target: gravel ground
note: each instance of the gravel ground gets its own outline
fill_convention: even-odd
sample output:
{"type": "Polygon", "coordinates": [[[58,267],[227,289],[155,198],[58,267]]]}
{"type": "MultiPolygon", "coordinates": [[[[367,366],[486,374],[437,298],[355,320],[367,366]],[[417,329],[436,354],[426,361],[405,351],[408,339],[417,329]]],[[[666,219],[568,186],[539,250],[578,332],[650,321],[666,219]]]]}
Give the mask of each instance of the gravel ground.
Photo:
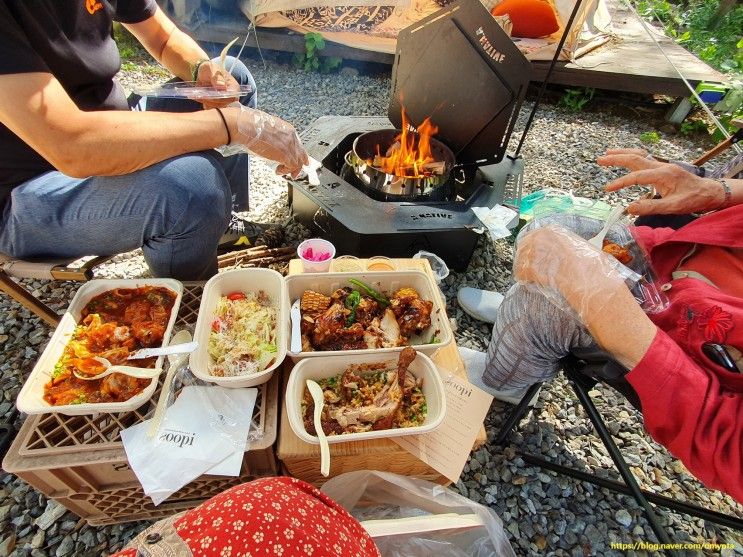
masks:
{"type": "MultiPolygon", "coordinates": [[[[487,418],[488,443],[473,454],[455,488],[472,499],[488,505],[500,515],[517,555],[608,555],[610,542],[652,541],[656,539],[635,504],[627,498],[525,464],[516,450],[543,454],[563,464],[617,478],[609,458],[566,382],[559,378],[542,391],[535,411],[503,449],[490,442],[509,407],[495,401],[487,418]]],[[[617,173],[599,168],[593,160],[610,146],[641,146],[639,134],[662,126],[662,110],[645,105],[607,101],[576,115],[547,102],[538,114],[523,151],[526,164],[525,185],[527,193],[547,186],[616,202],[623,194],[604,195],[598,188],[617,173]]],[[[106,555],[118,549],[147,524],[139,523],[93,528],[7,473],[0,476],[0,555],[64,556],[106,555]]],[[[293,122],[301,130],[322,115],[385,115],[390,85],[387,75],[360,75],[353,68],[334,75],[309,74],[270,60],[264,68],[259,60],[249,60],[259,86],[259,100],[262,108],[293,122]]],[[[649,490],[743,516],[743,508],[724,495],[705,489],[672,457],[643,433],[638,413],[611,389],[599,387],[593,393],[607,424],[637,476],[649,490]]],[[[9,416],[19,390],[52,331],[8,298],[0,296],[0,369],[3,391],[0,416],[9,416]]],[[[455,302],[458,287],[469,284],[504,291],[509,285],[513,246],[505,240],[494,243],[482,238],[466,272],[450,274],[443,285],[450,314],[457,323],[456,339],[461,346],[484,350],[490,335],[490,328],[464,315],[455,302]]],[[[308,232],[290,219],[284,181],[274,176],[262,161],[254,161],[251,172],[251,219],[285,224],[289,242],[308,236],[308,232]]],[[[743,535],[689,517],[662,512],[660,517],[675,542],[734,543],[737,549],[723,554],[743,554],[743,535]]],[[[654,151],[669,157],[690,160],[708,146],[704,138],[663,134],[654,151]]],[[[97,270],[101,277],[135,277],[147,274],[140,252],[120,255],[97,270]]],[[[75,283],[25,282],[58,309],[65,308],[77,288],[75,283]]],[[[157,70],[128,70],[121,75],[125,86],[162,80],[157,70]]]]}

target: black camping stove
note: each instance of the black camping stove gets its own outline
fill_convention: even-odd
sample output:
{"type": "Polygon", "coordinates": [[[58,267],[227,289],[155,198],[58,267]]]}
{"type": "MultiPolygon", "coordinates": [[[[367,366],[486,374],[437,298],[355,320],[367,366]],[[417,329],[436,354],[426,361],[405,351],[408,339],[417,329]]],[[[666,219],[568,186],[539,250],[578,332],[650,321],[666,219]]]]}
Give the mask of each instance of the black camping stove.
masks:
{"type": "Polygon", "coordinates": [[[531,65],[478,0],[458,0],[399,33],[392,75],[392,88],[387,117],[359,117],[329,116],[318,119],[301,136],[311,157],[323,162],[317,187],[298,179],[289,182],[289,198],[295,217],[316,234],[333,242],[339,255],[409,257],[421,249],[440,255],[454,270],[465,270],[478,241],[481,224],[472,211],[472,207],[493,207],[497,204],[519,205],[524,162],[507,157],[506,150],[530,79],[531,65]],[[412,124],[419,125],[427,116],[439,128],[436,138],[448,146],[455,155],[456,162],[446,184],[432,191],[430,196],[398,197],[365,188],[345,162],[345,155],[351,150],[354,139],[362,133],[387,128],[401,129],[403,104],[412,124]]]}
{"type": "Polygon", "coordinates": [[[334,242],[338,255],[350,254],[362,257],[381,255],[392,257],[408,257],[423,249],[443,257],[449,267],[460,271],[466,268],[480,236],[477,229],[482,226],[470,207],[492,207],[498,204],[517,205],[520,198],[523,162],[505,157],[500,163],[478,167],[467,167],[454,176],[453,185],[436,193],[439,198],[422,201],[401,201],[372,198],[365,192],[352,170],[345,163],[345,156],[357,136],[364,132],[393,127],[389,119],[382,117],[360,117],[326,116],[315,121],[301,136],[310,156],[322,162],[324,167],[318,173],[320,184],[314,187],[303,180],[290,182],[289,199],[295,218],[315,234],[334,242]]]}

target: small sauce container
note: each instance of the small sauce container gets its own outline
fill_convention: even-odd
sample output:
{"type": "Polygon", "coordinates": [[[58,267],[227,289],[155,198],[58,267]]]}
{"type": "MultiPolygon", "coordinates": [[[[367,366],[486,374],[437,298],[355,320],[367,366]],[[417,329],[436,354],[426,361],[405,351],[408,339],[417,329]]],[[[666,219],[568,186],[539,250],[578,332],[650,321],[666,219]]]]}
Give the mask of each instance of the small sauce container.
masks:
{"type": "Polygon", "coordinates": [[[328,272],[331,264],[336,252],[334,245],[330,242],[326,240],[318,238],[304,240],[297,248],[297,253],[302,262],[304,272],[328,272]]]}
{"type": "Polygon", "coordinates": [[[366,270],[369,271],[395,271],[396,267],[395,263],[390,258],[382,256],[375,256],[368,259],[366,270]]]}
{"type": "Polygon", "coordinates": [[[333,272],[360,272],[364,270],[363,264],[357,257],[350,255],[343,255],[334,259],[331,266],[333,272]]]}

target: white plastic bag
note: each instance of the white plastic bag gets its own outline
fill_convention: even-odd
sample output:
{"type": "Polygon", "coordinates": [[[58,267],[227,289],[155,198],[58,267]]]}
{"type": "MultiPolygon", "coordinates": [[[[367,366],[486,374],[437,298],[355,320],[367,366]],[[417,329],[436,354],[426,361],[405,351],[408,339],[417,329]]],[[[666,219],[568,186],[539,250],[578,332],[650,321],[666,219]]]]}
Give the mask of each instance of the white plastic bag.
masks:
{"type": "Polygon", "coordinates": [[[464,497],[445,487],[427,481],[384,472],[364,470],[343,474],[331,479],[323,485],[322,491],[340,504],[367,528],[384,557],[458,557],[515,556],[508,540],[501,521],[493,511],[464,497]],[[378,535],[382,530],[401,532],[396,534],[378,535]],[[455,523],[462,523],[467,527],[451,528],[455,523]]]}

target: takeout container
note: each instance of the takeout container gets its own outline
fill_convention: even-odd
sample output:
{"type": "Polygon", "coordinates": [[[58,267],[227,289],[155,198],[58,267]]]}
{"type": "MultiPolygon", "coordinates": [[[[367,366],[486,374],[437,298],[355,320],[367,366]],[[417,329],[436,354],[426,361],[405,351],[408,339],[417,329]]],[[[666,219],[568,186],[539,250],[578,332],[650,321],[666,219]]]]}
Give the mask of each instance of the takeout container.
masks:
{"type": "Polygon", "coordinates": [[[197,321],[195,327],[194,340],[198,342],[198,348],[190,354],[189,365],[194,375],[202,380],[214,383],[223,387],[233,388],[250,387],[262,384],[270,380],[275,370],[284,360],[287,352],[289,325],[288,321],[289,313],[285,282],[281,274],[270,269],[256,268],[252,269],[237,269],[221,273],[211,278],[205,285],[201,300],[197,321]],[[214,362],[208,352],[208,347],[211,325],[219,298],[237,291],[246,293],[251,292],[257,293],[262,290],[269,296],[277,313],[277,332],[276,337],[277,351],[274,363],[263,371],[249,376],[218,377],[211,375],[210,370],[214,362]]]}
{"type": "MultiPolygon", "coordinates": [[[[361,272],[302,274],[288,276],[285,280],[288,294],[288,305],[300,298],[304,290],[313,290],[326,295],[332,294],[336,289],[347,286],[357,289],[348,279],[355,278],[364,282],[376,289],[390,295],[402,287],[411,287],[416,289],[422,299],[432,301],[434,305],[431,314],[432,325],[421,334],[410,338],[409,345],[430,356],[440,348],[449,345],[453,340],[453,333],[438,288],[430,277],[422,271],[411,270],[409,271],[361,272]],[[439,342],[429,343],[434,334],[439,342]]],[[[405,347],[371,349],[330,351],[320,351],[289,353],[292,360],[296,362],[305,358],[319,358],[324,356],[349,354],[358,355],[388,353],[397,353],[405,347]]]]}
{"type": "MultiPolygon", "coordinates": [[[[54,367],[59,360],[81,317],[81,311],[90,300],[100,294],[118,288],[136,288],[146,286],[155,286],[168,288],[177,295],[163,338],[162,347],[168,344],[177,316],[183,292],[183,286],[179,281],[172,279],[96,279],[82,285],[72,300],[48,344],[19,393],[16,403],[17,408],[23,413],[32,414],[59,413],[72,416],[102,413],[114,413],[132,411],[138,408],[151,398],[156,389],[158,381],[155,377],[142,392],[126,401],[118,403],[85,403],[81,404],[52,406],[43,399],[44,387],[49,381],[54,367]]],[[[156,359],[156,368],[162,368],[164,355],[156,359]]]]}
{"type": "MultiPolygon", "coordinates": [[[[329,356],[304,360],[295,365],[288,380],[285,401],[289,423],[295,434],[303,441],[313,444],[319,444],[318,438],[306,431],[302,417],[302,402],[307,380],[320,380],[342,374],[350,364],[388,363],[392,367],[397,367],[398,353],[390,353],[380,354],[378,350],[372,354],[352,354],[329,356]]],[[[391,429],[327,436],[328,443],[336,443],[367,440],[421,434],[433,431],[442,423],[446,412],[446,401],[442,378],[436,366],[428,356],[418,351],[417,357],[410,365],[408,369],[417,378],[422,378],[422,389],[427,405],[427,414],[424,424],[416,427],[391,429]]]]}

